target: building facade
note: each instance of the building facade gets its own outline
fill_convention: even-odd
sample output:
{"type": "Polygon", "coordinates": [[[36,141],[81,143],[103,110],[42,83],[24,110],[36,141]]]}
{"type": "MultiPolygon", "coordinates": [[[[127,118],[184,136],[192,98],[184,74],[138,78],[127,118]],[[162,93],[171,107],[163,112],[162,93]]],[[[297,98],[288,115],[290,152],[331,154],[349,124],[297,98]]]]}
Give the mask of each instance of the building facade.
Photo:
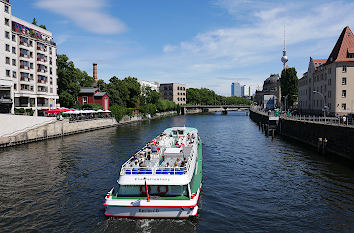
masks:
{"type": "Polygon", "coordinates": [[[142,94],[145,94],[145,91],[146,87],[150,87],[152,89],[150,90],[154,90],[158,92],[159,92],[159,84],[158,82],[154,82],[142,80],[138,80],[138,82],[139,82],[141,86],[142,94]]]}
{"type": "Polygon", "coordinates": [[[90,88],[82,87],[78,95],[78,100],[81,105],[88,104],[93,104],[91,103],[100,104],[103,108],[103,110],[108,110],[109,108],[109,98],[106,92],[102,92],[97,88],[90,88]]]}
{"type": "Polygon", "coordinates": [[[344,115],[350,113],[354,113],[354,35],[349,27],[345,27],[338,39],[328,59],[310,59],[308,70],[299,81],[299,106],[299,111],[303,113],[309,113],[320,114],[324,110],[328,111],[328,114],[333,116],[344,115]]]}
{"type": "Polygon", "coordinates": [[[175,102],[177,104],[181,105],[186,104],[186,86],[185,84],[171,83],[167,83],[165,84],[160,84],[160,86],[159,88],[162,98],[168,100],[175,102]]]}
{"type": "Polygon", "coordinates": [[[241,87],[240,83],[236,82],[233,82],[231,85],[231,96],[234,96],[241,97],[241,87]]]}
{"type": "Polygon", "coordinates": [[[241,88],[241,97],[250,97],[251,95],[251,87],[247,85],[242,85],[241,88]]]}
{"type": "Polygon", "coordinates": [[[274,107],[280,107],[281,105],[281,96],[280,79],[279,74],[271,74],[264,82],[262,91],[256,91],[255,96],[255,100],[257,104],[264,107],[264,97],[265,95],[268,99],[270,95],[275,97],[273,99],[274,103],[274,107]]]}
{"type": "Polygon", "coordinates": [[[57,86],[56,45],[53,41],[52,33],[44,29],[11,15],[11,5],[9,0],[0,0],[0,51],[0,108],[1,112],[10,112],[14,113],[15,108],[33,109],[35,115],[42,115],[44,110],[58,107],[57,102],[59,98],[57,94],[57,86]]]}

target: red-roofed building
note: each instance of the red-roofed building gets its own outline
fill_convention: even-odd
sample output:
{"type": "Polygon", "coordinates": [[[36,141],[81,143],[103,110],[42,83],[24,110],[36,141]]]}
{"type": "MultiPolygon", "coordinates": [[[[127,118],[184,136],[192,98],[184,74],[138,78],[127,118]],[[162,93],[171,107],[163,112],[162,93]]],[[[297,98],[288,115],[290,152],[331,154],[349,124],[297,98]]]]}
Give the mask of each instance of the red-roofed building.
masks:
{"type": "Polygon", "coordinates": [[[78,95],[78,100],[82,106],[84,104],[89,104],[93,103],[100,104],[103,108],[103,110],[108,110],[109,108],[109,98],[106,92],[102,92],[97,88],[90,88],[82,87],[78,95]]]}
{"type": "Polygon", "coordinates": [[[322,113],[324,109],[328,109],[328,113],[331,115],[343,115],[354,112],[354,35],[349,27],[345,27],[339,37],[332,51],[327,59],[316,59],[310,58],[308,70],[299,81],[299,90],[298,97],[299,105],[299,110],[304,113],[322,113]]]}

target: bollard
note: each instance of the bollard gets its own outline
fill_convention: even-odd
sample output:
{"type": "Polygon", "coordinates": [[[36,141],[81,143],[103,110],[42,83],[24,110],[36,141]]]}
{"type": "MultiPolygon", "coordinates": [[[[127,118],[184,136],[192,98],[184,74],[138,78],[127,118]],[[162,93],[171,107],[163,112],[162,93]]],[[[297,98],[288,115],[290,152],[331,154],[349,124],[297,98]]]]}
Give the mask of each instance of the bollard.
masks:
{"type": "Polygon", "coordinates": [[[268,136],[269,136],[269,125],[266,124],[265,127],[265,135],[268,136]]]}
{"type": "Polygon", "coordinates": [[[318,138],[317,149],[318,152],[321,152],[322,146],[323,142],[322,144],[322,138],[318,138]]]}
{"type": "Polygon", "coordinates": [[[264,132],[264,125],[263,123],[261,127],[262,133],[264,132]]]}
{"type": "Polygon", "coordinates": [[[275,135],[275,130],[273,128],[272,133],[272,141],[274,139],[275,135]]]}
{"type": "Polygon", "coordinates": [[[260,131],[261,129],[261,122],[258,123],[259,129],[260,131]]]}
{"type": "Polygon", "coordinates": [[[324,139],[322,143],[322,154],[325,154],[326,152],[326,148],[328,140],[325,138],[324,139]]]}

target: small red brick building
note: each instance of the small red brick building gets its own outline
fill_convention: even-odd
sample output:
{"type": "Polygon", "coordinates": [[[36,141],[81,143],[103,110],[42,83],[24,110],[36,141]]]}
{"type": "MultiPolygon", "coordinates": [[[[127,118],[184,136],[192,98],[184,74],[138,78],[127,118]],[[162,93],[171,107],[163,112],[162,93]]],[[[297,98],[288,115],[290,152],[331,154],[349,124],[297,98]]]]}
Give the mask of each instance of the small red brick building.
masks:
{"type": "Polygon", "coordinates": [[[100,104],[103,108],[103,110],[108,110],[109,108],[109,98],[106,92],[102,92],[97,88],[93,88],[81,87],[81,89],[78,95],[78,100],[82,105],[85,104],[89,104],[93,103],[100,104]]]}

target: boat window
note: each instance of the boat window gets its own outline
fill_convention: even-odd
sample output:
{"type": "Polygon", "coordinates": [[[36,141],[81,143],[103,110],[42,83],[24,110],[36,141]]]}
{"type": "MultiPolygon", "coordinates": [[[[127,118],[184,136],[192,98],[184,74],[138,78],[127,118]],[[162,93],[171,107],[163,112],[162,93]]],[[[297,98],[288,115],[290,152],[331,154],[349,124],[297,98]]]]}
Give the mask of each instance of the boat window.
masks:
{"type": "Polygon", "coordinates": [[[185,134],[184,133],[184,131],[182,130],[178,130],[178,134],[181,135],[185,134]]]}
{"type": "Polygon", "coordinates": [[[177,135],[177,131],[176,130],[172,130],[172,134],[176,136],[177,135]]]}
{"type": "MultiPolygon", "coordinates": [[[[149,192],[150,196],[158,196],[171,197],[184,196],[188,197],[188,189],[187,185],[167,185],[169,186],[163,185],[149,185],[149,192]]],[[[144,197],[146,196],[145,191],[145,185],[139,186],[141,185],[120,185],[117,194],[118,197],[144,197]]]]}

